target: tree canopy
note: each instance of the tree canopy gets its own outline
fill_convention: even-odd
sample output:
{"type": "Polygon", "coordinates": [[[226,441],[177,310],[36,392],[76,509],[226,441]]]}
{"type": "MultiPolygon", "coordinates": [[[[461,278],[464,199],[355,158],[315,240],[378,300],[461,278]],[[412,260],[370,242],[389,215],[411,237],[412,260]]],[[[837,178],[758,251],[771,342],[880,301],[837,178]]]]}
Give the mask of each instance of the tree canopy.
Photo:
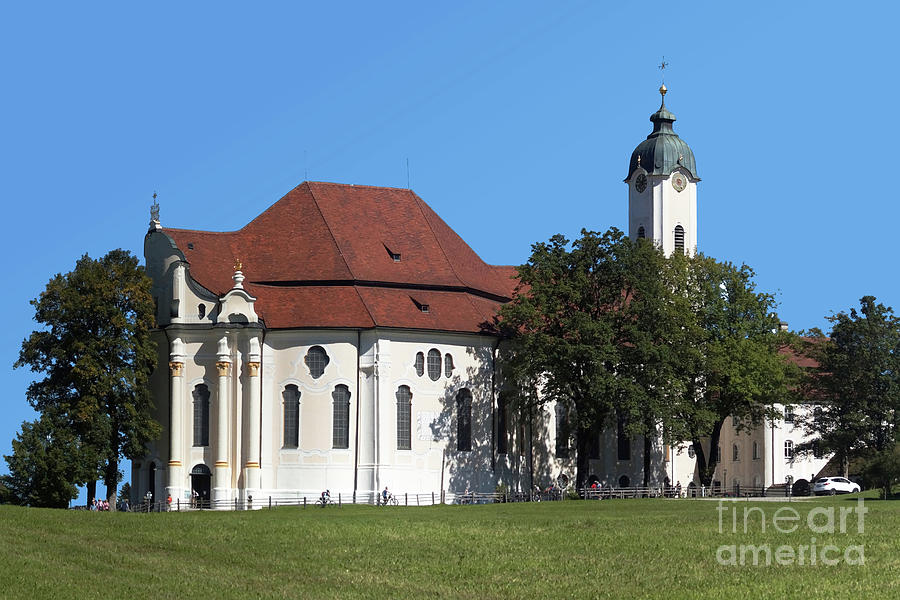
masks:
{"type": "Polygon", "coordinates": [[[819,331],[812,331],[804,351],[817,361],[817,366],[809,371],[804,388],[806,395],[818,404],[806,424],[815,437],[805,448],[835,454],[846,477],[850,459],[859,458],[875,461],[879,472],[896,461],[893,457],[898,439],[900,414],[900,322],[891,309],[876,301],[872,295],[860,298],[860,308],[835,314],[828,318],[832,327],[827,337],[819,331]]]}
{"type": "Polygon", "coordinates": [[[80,480],[83,474],[79,459],[80,450],[78,442],[70,430],[58,423],[52,423],[52,417],[43,417],[35,421],[23,423],[20,433],[12,442],[13,454],[5,457],[10,473],[0,477],[0,482],[6,489],[4,493],[5,500],[17,504],[49,508],[66,508],[71,500],[77,496],[76,482],[80,480]]]}
{"type": "Polygon", "coordinates": [[[149,279],[135,257],[125,250],[114,250],[98,260],[83,255],[72,272],[54,276],[39,297],[31,302],[35,309],[35,320],[44,327],[24,339],[16,367],[26,366],[44,376],[30,384],[26,398],[41,415],[53,415],[44,425],[52,428],[51,436],[71,435],[77,440],[79,467],[73,483],[91,483],[100,477],[104,480],[110,505],[114,505],[121,457],[134,458],[144,454],[146,444],[159,436],[160,426],[152,419],[148,380],[156,360],[156,347],[150,335],[154,322],[154,303],[149,279]]]}
{"type": "Polygon", "coordinates": [[[772,403],[785,401],[792,375],[791,366],[779,350],[788,334],[779,332],[773,296],[756,291],[752,269],[699,255],[665,257],[659,247],[645,239],[631,240],[614,228],[603,234],[587,231],[571,244],[562,235],[534,245],[528,263],[518,268],[520,282],[514,299],[500,310],[500,324],[506,337],[504,371],[505,382],[518,390],[520,401],[534,406],[552,401],[573,408],[577,451],[577,485],[584,484],[592,435],[611,424],[612,418],[625,419],[629,434],[644,436],[645,485],[649,479],[651,442],[660,438],[666,443],[691,442],[697,452],[701,481],[710,485],[716,465],[716,448],[723,423],[731,415],[752,426],[773,413],[772,403]]]}

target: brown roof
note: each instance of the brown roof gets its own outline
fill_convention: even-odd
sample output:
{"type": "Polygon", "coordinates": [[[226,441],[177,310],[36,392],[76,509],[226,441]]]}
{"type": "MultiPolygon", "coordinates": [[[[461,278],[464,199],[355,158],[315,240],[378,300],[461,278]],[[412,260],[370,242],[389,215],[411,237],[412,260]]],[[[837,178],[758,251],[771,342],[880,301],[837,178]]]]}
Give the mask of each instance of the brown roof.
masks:
{"type": "Polygon", "coordinates": [[[515,268],[487,265],[429,206],[410,190],[311,182],[296,187],[239,231],[221,233],[176,229],[164,229],[189,261],[192,278],[220,297],[232,287],[233,263],[242,260],[246,289],[257,298],[256,310],[269,328],[319,327],[364,328],[378,326],[476,332],[513,293],[515,268]],[[428,313],[420,308],[427,303],[428,313]]]}

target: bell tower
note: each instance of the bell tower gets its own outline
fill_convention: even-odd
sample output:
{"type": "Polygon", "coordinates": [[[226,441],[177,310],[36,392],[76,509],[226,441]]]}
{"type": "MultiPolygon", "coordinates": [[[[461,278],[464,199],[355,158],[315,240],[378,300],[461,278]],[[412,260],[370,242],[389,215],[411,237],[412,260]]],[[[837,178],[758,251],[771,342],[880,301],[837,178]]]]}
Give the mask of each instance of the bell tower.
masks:
{"type": "Polygon", "coordinates": [[[675,252],[695,253],[697,248],[697,204],[696,187],[700,179],[697,175],[694,155],[690,148],[674,131],[672,125],[676,118],[665,106],[666,87],[664,83],[659,89],[662,99],[661,107],[649,117],[654,127],[649,136],[636,147],[631,156],[626,182],[629,190],[629,236],[634,239],[643,237],[653,239],[663,250],[667,256],[675,252]]]}

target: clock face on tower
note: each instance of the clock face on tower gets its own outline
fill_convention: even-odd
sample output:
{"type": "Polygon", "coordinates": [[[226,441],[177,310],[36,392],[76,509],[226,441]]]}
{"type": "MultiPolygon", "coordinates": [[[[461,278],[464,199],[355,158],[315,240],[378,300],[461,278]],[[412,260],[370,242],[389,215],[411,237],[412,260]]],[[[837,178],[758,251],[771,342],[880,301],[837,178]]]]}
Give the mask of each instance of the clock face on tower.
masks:
{"type": "Polygon", "coordinates": [[[635,181],[635,187],[638,193],[643,193],[647,186],[647,178],[645,174],[642,173],[638,175],[635,181]]]}
{"type": "Polygon", "coordinates": [[[678,193],[684,190],[686,186],[686,177],[681,173],[675,173],[672,177],[672,186],[678,193]]]}

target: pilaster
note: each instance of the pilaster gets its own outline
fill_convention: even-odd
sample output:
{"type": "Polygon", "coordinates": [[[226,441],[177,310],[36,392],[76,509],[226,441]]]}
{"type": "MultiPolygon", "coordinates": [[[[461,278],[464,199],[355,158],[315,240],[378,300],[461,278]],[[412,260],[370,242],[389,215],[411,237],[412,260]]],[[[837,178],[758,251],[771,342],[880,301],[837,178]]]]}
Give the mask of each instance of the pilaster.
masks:
{"type": "Polygon", "coordinates": [[[248,391],[248,424],[246,445],[247,451],[244,467],[244,476],[245,496],[254,496],[260,486],[260,430],[261,396],[260,363],[261,356],[259,339],[253,336],[250,340],[250,350],[247,363],[248,391]]]}
{"type": "Polygon", "coordinates": [[[232,361],[228,349],[227,338],[223,337],[219,340],[216,367],[218,375],[217,400],[217,415],[215,465],[212,494],[214,503],[217,502],[230,500],[231,478],[231,468],[228,460],[229,405],[229,396],[232,361]]]}
{"type": "Polygon", "coordinates": [[[170,418],[169,439],[169,454],[166,493],[174,499],[182,497],[184,482],[182,456],[184,444],[182,427],[184,406],[183,407],[184,384],[183,378],[184,364],[184,345],[180,338],[175,338],[171,344],[169,367],[170,375],[170,393],[169,414],[170,418]]]}

